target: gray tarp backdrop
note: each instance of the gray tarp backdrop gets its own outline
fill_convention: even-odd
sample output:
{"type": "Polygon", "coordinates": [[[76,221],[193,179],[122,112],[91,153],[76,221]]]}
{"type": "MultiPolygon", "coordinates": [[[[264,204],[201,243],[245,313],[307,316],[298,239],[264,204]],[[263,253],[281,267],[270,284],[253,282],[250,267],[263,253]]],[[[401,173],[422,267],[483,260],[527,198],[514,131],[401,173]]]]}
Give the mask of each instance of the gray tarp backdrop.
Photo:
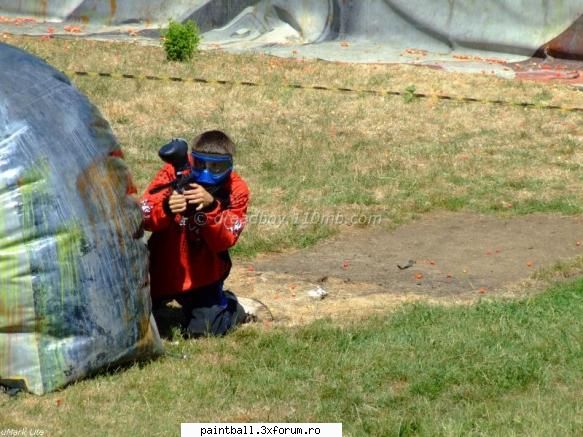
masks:
{"type": "Polygon", "coordinates": [[[161,343],[151,315],[146,248],[140,239],[141,211],[136,201],[128,195],[129,173],[108,124],[93,105],[71,85],[66,77],[34,56],[0,43],[0,383],[22,387],[41,395],[109,365],[137,358],[146,358],[161,352],[161,343]]]}
{"type": "Polygon", "coordinates": [[[81,25],[80,34],[107,37],[126,34],[129,27],[134,35],[151,36],[171,18],[180,21],[194,19],[204,32],[203,46],[224,48],[232,50],[259,50],[283,56],[293,55],[354,62],[408,62],[419,63],[452,60],[452,54],[486,57],[492,54],[507,61],[521,61],[541,51],[560,57],[583,57],[583,0],[260,0],[43,0],[0,0],[0,30],[22,33],[46,33],[47,25],[52,25],[57,33],[64,33],[63,28],[54,24],[74,22],[81,25]],[[14,17],[30,17],[32,21],[15,23],[14,17]],[[421,57],[419,51],[412,54],[405,49],[427,50],[421,57]]]}

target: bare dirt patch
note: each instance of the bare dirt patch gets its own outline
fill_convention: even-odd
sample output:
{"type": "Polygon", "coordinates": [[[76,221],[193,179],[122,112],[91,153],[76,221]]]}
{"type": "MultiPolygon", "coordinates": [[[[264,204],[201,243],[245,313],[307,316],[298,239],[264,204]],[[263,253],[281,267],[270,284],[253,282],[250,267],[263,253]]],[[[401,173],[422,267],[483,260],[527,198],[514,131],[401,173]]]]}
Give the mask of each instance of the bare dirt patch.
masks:
{"type": "Polygon", "coordinates": [[[379,311],[385,311],[396,304],[421,300],[448,304],[473,302],[487,296],[504,296],[530,293],[539,290],[545,281],[536,281],[535,273],[551,267],[561,261],[571,260],[583,254],[583,217],[542,214],[505,218],[465,213],[442,213],[429,215],[395,230],[386,230],[379,227],[364,229],[348,228],[335,238],[323,242],[310,249],[281,254],[260,256],[254,262],[235,266],[227,285],[240,295],[259,299],[269,307],[276,322],[291,324],[303,323],[322,317],[357,317],[379,311]],[[324,299],[320,300],[309,297],[306,292],[319,286],[329,293],[324,299]]]}

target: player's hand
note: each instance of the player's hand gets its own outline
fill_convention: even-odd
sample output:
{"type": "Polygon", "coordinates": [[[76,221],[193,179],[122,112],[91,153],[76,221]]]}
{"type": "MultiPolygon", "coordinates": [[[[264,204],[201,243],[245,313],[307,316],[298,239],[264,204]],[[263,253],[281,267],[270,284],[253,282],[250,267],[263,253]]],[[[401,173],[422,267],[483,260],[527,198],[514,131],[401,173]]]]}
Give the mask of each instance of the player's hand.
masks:
{"type": "Polygon", "coordinates": [[[197,205],[196,211],[199,211],[210,206],[215,200],[213,196],[202,186],[195,183],[190,184],[191,189],[183,191],[184,197],[188,203],[188,204],[197,205]]]}
{"type": "Polygon", "coordinates": [[[175,214],[179,214],[184,212],[187,208],[187,201],[184,195],[174,191],[173,192],[168,201],[168,206],[171,212],[175,214]]]}

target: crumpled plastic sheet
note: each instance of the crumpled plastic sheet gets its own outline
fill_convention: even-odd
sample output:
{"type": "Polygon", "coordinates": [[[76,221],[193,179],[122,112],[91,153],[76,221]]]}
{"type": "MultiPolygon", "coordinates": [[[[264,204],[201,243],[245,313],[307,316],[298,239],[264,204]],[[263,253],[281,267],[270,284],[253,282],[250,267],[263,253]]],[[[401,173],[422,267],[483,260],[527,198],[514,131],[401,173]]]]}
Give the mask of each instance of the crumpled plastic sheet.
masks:
{"type": "Polygon", "coordinates": [[[106,367],[135,359],[146,359],[162,352],[162,346],[151,311],[147,265],[147,250],[140,238],[141,214],[137,201],[127,194],[131,178],[109,125],[87,98],[74,88],[64,75],[32,55],[4,44],[0,44],[0,383],[10,387],[16,386],[37,394],[49,392],[106,367]]]}
{"type": "Polygon", "coordinates": [[[583,28],[583,2],[579,0],[560,0],[536,2],[532,0],[491,0],[483,2],[472,0],[178,0],[128,0],[124,1],[96,0],[39,1],[27,0],[0,0],[0,32],[49,36],[67,33],[93,38],[137,38],[144,43],[159,43],[158,29],[167,24],[169,18],[179,21],[191,19],[197,22],[204,33],[201,46],[205,48],[220,48],[232,51],[258,51],[280,56],[294,56],[351,62],[398,62],[444,66],[448,69],[473,70],[501,70],[499,63],[521,62],[541,53],[560,58],[583,60],[583,39],[579,37],[583,28]],[[76,23],[64,27],[57,23],[76,23]]]}

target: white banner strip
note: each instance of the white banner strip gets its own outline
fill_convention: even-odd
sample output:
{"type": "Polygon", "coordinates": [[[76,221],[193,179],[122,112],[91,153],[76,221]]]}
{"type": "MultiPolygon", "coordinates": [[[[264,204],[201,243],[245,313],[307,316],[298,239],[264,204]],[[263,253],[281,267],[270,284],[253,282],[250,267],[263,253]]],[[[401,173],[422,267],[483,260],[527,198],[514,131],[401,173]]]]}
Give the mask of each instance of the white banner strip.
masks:
{"type": "Polygon", "coordinates": [[[330,437],[342,437],[342,423],[181,423],[181,437],[223,436],[307,436],[330,437]]]}

